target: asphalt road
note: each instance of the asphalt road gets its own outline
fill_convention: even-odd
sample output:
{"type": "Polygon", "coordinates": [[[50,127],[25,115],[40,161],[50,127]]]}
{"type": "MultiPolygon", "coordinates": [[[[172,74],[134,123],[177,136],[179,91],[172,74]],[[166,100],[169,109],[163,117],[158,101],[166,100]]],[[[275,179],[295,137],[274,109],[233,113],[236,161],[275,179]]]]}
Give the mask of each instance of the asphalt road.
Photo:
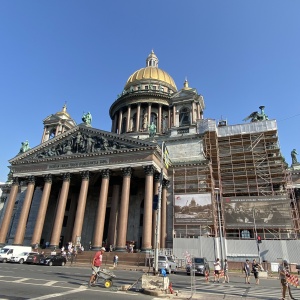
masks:
{"type": "MultiPolygon", "coordinates": [[[[113,281],[113,285],[110,289],[105,288],[102,279],[96,287],[88,288],[87,284],[91,273],[91,269],[86,267],[69,266],[61,267],[53,267],[21,264],[0,263],[0,300],[21,300],[28,299],[35,300],[52,299],[59,300],[63,299],[68,300],[96,299],[119,300],[149,299],[153,300],[158,298],[140,293],[141,283],[138,279],[142,276],[143,272],[139,271],[114,270],[116,277],[113,281]],[[122,291],[121,287],[125,285],[133,285],[136,281],[138,281],[133,290],[127,291],[122,291]]],[[[261,279],[260,285],[254,285],[254,278],[251,278],[251,285],[245,284],[241,273],[230,274],[230,283],[213,283],[211,277],[210,282],[206,282],[204,277],[200,276],[196,276],[194,282],[192,277],[186,275],[183,271],[169,276],[175,291],[179,291],[179,298],[183,295],[187,296],[191,294],[191,286],[194,291],[195,299],[212,299],[222,299],[237,296],[249,299],[280,299],[281,293],[280,284],[275,274],[273,279],[261,279]]],[[[296,299],[300,299],[300,289],[292,288],[293,295],[296,299]]]]}

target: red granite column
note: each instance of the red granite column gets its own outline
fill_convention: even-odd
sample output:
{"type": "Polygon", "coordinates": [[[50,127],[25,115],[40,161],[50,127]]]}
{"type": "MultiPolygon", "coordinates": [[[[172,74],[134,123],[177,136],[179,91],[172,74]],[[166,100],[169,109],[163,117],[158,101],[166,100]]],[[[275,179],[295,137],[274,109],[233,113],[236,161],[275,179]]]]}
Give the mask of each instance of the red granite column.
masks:
{"type": "Polygon", "coordinates": [[[137,106],[136,121],[136,129],[135,131],[139,132],[140,130],[140,115],[141,105],[139,102],[137,106]]]}
{"type": "MultiPolygon", "coordinates": [[[[157,217],[157,210],[153,210],[152,219],[152,243],[153,247],[154,247],[156,240],[156,235],[157,217]]],[[[158,195],[160,179],[160,175],[159,173],[155,173],[154,176],[154,195],[158,195]]]]}
{"type": "Polygon", "coordinates": [[[31,242],[32,247],[33,246],[40,243],[43,228],[47,209],[51,190],[52,184],[52,176],[53,175],[49,174],[44,176],[45,183],[44,185],[43,192],[37,216],[34,230],[31,242]]]}
{"type": "Polygon", "coordinates": [[[27,189],[25,197],[20,215],[16,232],[14,239],[13,245],[22,245],[24,240],[26,225],[29,213],[33,195],[35,186],[35,180],[34,176],[30,176],[27,180],[27,189]]]}
{"type": "Polygon", "coordinates": [[[77,237],[81,237],[82,229],[84,218],[86,203],[89,185],[89,172],[84,170],[81,174],[82,179],[80,193],[79,195],[77,207],[75,219],[72,236],[72,242],[76,243],[77,237]]]}
{"type": "Polygon", "coordinates": [[[147,125],[147,129],[148,131],[148,127],[151,123],[151,103],[148,103],[148,121],[147,119],[148,123],[147,125]]]}
{"type": "Polygon", "coordinates": [[[118,124],[118,134],[121,134],[122,125],[122,121],[123,115],[122,110],[119,111],[118,124]]]}
{"type": "Polygon", "coordinates": [[[127,117],[126,128],[126,132],[129,132],[131,128],[130,127],[131,112],[131,106],[129,105],[127,109],[127,117]]]}
{"type": "Polygon", "coordinates": [[[173,127],[176,126],[176,107],[177,106],[173,105],[173,124],[172,125],[173,127]]]}
{"type": "Polygon", "coordinates": [[[141,251],[146,252],[152,249],[151,241],[152,237],[152,221],[153,199],[153,177],[154,169],[152,165],[148,165],[150,166],[145,166],[144,169],[146,175],[145,182],[145,187],[144,208],[143,224],[142,245],[141,251]]]}
{"type": "Polygon", "coordinates": [[[169,181],[167,180],[163,180],[162,192],[161,203],[161,232],[160,236],[161,240],[160,244],[160,248],[166,248],[167,227],[167,189],[169,185],[169,181]]]}
{"type": "Polygon", "coordinates": [[[8,201],[3,219],[0,230],[0,245],[4,245],[6,242],[6,238],[11,220],[15,203],[18,192],[19,184],[18,178],[14,176],[9,198],[7,201],[8,201]]]}
{"type": "Polygon", "coordinates": [[[108,192],[109,186],[109,181],[110,171],[111,170],[108,169],[101,171],[102,176],[102,180],[100,193],[99,198],[95,224],[94,229],[93,245],[93,249],[98,250],[102,247],[103,237],[103,235],[105,220],[107,201],[108,192]]]}
{"type": "Polygon", "coordinates": [[[158,119],[157,130],[158,128],[157,132],[160,133],[162,132],[161,126],[162,122],[162,106],[163,105],[159,104],[158,111],[158,119]]]}
{"type": "Polygon", "coordinates": [[[116,250],[119,251],[126,251],[126,243],[128,216],[129,203],[130,193],[130,185],[132,170],[129,166],[128,168],[126,168],[122,169],[123,175],[123,182],[122,189],[120,206],[118,219],[117,234],[116,250]]]}
{"type": "Polygon", "coordinates": [[[63,183],[58,202],[58,206],[57,209],[54,223],[53,228],[50,244],[50,246],[54,247],[58,247],[59,245],[60,237],[62,229],[63,222],[67,200],[69,190],[70,182],[70,173],[67,173],[63,174],[63,183]]]}
{"type": "Polygon", "coordinates": [[[117,215],[119,202],[120,192],[120,185],[114,183],[112,193],[112,198],[110,214],[108,232],[108,245],[115,245],[116,226],[117,222],[117,215]]]}

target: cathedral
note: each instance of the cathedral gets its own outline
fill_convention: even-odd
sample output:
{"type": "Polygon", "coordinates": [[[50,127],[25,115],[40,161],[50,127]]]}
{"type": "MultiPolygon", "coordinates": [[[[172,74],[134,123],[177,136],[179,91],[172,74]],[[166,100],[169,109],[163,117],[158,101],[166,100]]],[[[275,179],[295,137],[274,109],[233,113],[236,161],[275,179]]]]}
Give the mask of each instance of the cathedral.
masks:
{"type": "Polygon", "coordinates": [[[29,245],[48,245],[55,248],[71,242],[95,249],[113,244],[117,251],[125,251],[128,244],[134,244],[135,248],[145,252],[155,248],[172,248],[174,238],[208,235],[214,237],[223,236],[228,239],[255,239],[258,235],[264,239],[297,239],[299,232],[299,219],[297,202],[291,186],[288,170],[279,148],[276,120],[269,120],[261,106],[261,112],[249,117],[251,122],[229,126],[226,120],[218,121],[204,117],[205,104],[203,96],[185,80],[181,89],[178,89],[172,77],[158,66],[158,59],[153,50],[146,59],[146,66],[130,75],[122,91],[110,107],[111,128],[110,132],[93,127],[92,113],[86,113],[79,124],[68,114],[66,105],[58,112],[43,119],[44,128],[40,144],[30,149],[27,141],[23,143],[19,153],[10,160],[10,178],[2,188],[6,196],[1,214],[0,244],[29,245]]]}

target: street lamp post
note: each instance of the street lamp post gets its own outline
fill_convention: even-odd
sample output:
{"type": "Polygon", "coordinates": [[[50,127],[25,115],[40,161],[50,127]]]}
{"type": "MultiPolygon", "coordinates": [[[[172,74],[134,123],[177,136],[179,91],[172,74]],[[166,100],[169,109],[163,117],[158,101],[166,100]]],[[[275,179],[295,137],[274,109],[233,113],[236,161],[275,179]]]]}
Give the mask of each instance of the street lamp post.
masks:
{"type": "Polygon", "coordinates": [[[223,267],[224,261],[224,253],[223,244],[224,244],[222,228],[221,223],[221,203],[220,194],[220,190],[219,188],[215,188],[216,195],[217,201],[217,209],[218,215],[217,213],[218,218],[219,236],[220,241],[221,259],[221,263],[223,267]]]}
{"type": "Polygon", "coordinates": [[[258,241],[258,237],[256,223],[255,214],[255,210],[256,210],[254,206],[253,211],[253,218],[254,226],[255,238],[257,246],[258,251],[259,263],[261,263],[260,248],[258,241]]]}
{"type": "Polygon", "coordinates": [[[155,242],[154,261],[154,271],[156,275],[158,272],[158,253],[160,246],[160,237],[161,217],[161,200],[162,194],[163,174],[163,160],[165,143],[163,142],[162,141],[161,154],[161,164],[160,183],[158,192],[158,196],[157,215],[157,219],[155,231],[155,242]]]}

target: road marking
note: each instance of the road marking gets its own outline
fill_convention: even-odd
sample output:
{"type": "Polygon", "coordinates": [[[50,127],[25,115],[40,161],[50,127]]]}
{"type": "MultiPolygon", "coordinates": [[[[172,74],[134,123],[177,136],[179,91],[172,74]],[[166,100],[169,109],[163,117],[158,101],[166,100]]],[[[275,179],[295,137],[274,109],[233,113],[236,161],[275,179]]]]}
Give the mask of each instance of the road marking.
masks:
{"type": "Polygon", "coordinates": [[[13,281],[16,283],[20,283],[28,280],[28,278],[23,278],[21,279],[13,281]]]}
{"type": "Polygon", "coordinates": [[[78,289],[68,291],[61,293],[48,294],[44,296],[33,298],[28,299],[30,300],[41,300],[53,298],[60,297],[66,295],[77,293],[87,290],[87,288],[85,287],[80,286],[78,289]]]}
{"type": "Polygon", "coordinates": [[[50,281],[44,284],[46,286],[51,286],[59,281],[50,281]]]}

